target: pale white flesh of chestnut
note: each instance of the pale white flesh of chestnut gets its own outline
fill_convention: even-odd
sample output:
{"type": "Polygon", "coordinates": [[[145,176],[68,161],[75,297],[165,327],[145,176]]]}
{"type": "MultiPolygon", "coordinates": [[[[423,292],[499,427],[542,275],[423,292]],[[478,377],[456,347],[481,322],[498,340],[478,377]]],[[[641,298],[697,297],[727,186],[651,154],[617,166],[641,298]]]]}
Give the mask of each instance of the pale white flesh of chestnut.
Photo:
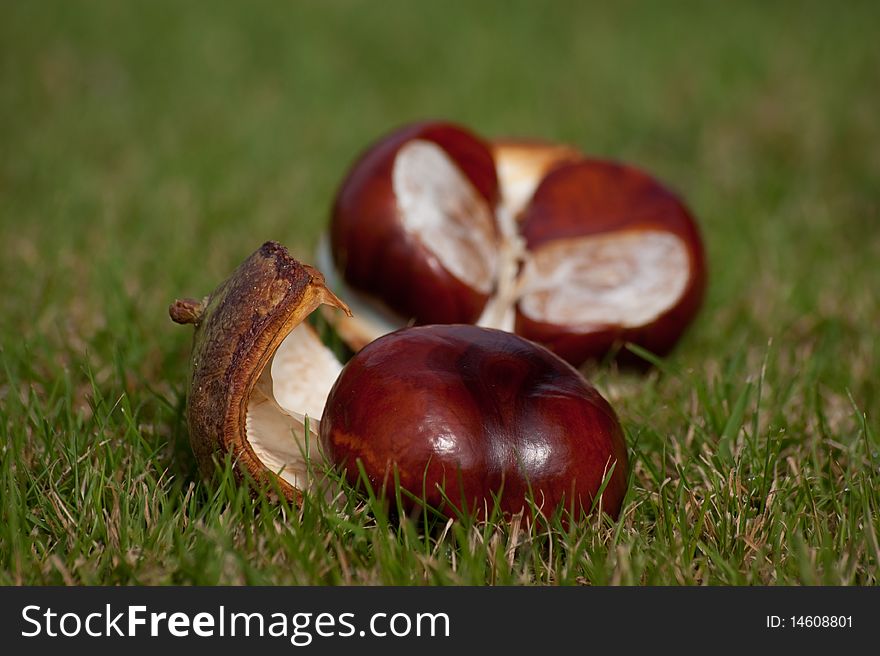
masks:
{"type": "Polygon", "coordinates": [[[678,300],[684,292],[689,279],[689,260],[687,250],[681,239],[670,233],[651,230],[638,230],[554,241],[526,257],[520,279],[519,303],[521,312],[535,320],[550,323],[560,323],[575,329],[589,330],[596,326],[617,325],[628,328],[649,324],[678,300]]]}

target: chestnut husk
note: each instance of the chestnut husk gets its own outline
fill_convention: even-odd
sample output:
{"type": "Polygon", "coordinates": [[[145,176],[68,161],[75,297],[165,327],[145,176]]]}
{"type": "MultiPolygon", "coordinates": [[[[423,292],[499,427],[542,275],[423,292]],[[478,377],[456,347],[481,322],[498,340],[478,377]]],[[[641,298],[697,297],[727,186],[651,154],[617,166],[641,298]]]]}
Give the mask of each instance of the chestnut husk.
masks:
{"type": "Polygon", "coordinates": [[[271,485],[291,501],[301,498],[301,491],[265,467],[247,440],[245,423],[250,395],[260,375],[285,337],[319,306],[325,304],[348,312],[348,307],[327,288],[322,274],[317,269],[296,261],[280,243],[270,241],[265,243],[236,269],[233,274],[202,301],[186,299],[176,301],[169,307],[169,314],[176,323],[195,325],[192,350],[190,383],[187,401],[187,419],[192,449],[203,476],[211,477],[218,463],[230,456],[236,476],[239,480],[247,476],[259,485],[271,485]]]}

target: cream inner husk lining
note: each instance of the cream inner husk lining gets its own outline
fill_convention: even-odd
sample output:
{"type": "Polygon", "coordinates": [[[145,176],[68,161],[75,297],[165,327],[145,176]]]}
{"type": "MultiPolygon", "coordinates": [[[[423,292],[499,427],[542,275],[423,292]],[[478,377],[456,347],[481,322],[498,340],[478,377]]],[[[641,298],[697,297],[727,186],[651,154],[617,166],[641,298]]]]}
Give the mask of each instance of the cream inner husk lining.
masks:
{"type": "Polygon", "coordinates": [[[500,207],[513,217],[517,217],[526,207],[548,171],[553,165],[578,156],[574,150],[564,146],[503,144],[494,146],[494,156],[498,181],[501,193],[500,207]]]}
{"type": "Polygon", "coordinates": [[[625,328],[642,326],[650,323],[675,304],[685,291],[690,275],[688,251],[683,241],[672,233],[647,230],[634,230],[551,242],[541,247],[528,258],[520,278],[520,311],[533,320],[587,329],[605,325],[617,325],[625,328]]]}
{"type": "Polygon", "coordinates": [[[497,173],[500,187],[502,191],[502,200],[501,207],[512,216],[517,216],[527,205],[541,180],[541,176],[536,174],[535,167],[525,158],[511,157],[497,161],[497,173]]]}
{"type": "Polygon", "coordinates": [[[266,468],[274,472],[297,489],[307,489],[311,483],[309,472],[324,461],[319,446],[319,424],[326,399],[341,370],[342,366],[309,324],[300,324],[286,337],[261,374],[249,399],[246,420],[246,437],[254,452],[266,468]],[[309,432],[306,436],[305,423],[308,416],[309,432]]]}

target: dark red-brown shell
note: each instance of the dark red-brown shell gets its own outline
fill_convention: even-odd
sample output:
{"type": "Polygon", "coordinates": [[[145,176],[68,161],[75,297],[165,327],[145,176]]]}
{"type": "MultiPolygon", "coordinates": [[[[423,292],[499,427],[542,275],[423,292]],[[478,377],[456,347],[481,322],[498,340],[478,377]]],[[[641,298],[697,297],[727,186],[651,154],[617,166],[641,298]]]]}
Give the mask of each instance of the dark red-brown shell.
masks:
{"type": "Polygon", "coordinates": [[[616,325],[597,326],[587,332],[577,331],[559,322],[536,321],[517,311],[515,327],[516,333],[543,344],[568,361],[577,364],[589,358],[601,357],[617,344],[632,342],[656,354],[665,354],[671,349],[694,318],[702,302],[706,280],[706,262],[700,234],[691,213],[678,197],[655,179],[637,168],[603,160],[586,159],[558,167],[548,174],[536,190],[521,219],[521,233],[529,250],[533,252],[554,241],[621,231],[654,230],[673,234],[680,238],[687,250],[690,269],[687,285],[676,303],[646,325],[626,328],[616,325]]]}
{"type": "Polygon", "coordinates": [[[441,147],[484,199],[491,211],[498,201],[498,184],[492,154],[484,141],[463,128],[449,123],[427,122],[407,126],[381,139],[364,153],[352,167],[339,189],[332,213],[330,233],[332,253],[337,267],[351,287],[380,299],[394,311],[419,323],[475,322],[489,297],[473,289],[447,271],[427,249],[403,230],[392,184],[392,171],[397,153],[404,144],[415,139],[433,142],[441,147]]]}
{"type": "Polygon", "coordinates": [[[518,513],[531,497],[546,515],[562,504],[578,513],[589,510],[606,474],[614,468],[602,497],[602,508],[614,517],[618,514],[627,488],[627,454],[623,432],[612,408],[575,369],[544,348],[507,332],[464,325],[407,328],[387,335],[366,346],[345,366],[329,396],[320,431],[325,453],[335,462],[346,467],[349,480],[357,482],[359,460],[376,490],[391,482],[395,466],[402,488],[453,517],[457,510],[492,508],[493,495],[501,494],[500,509],[506,513],[518,513]]]}
{"type": "MultiPolygon", "coordinates": [[[[696,315],[705,293],[707,273],[705,254],[696,221],[682,200],[662,183],[635,167],[587,157],[571,146],[531,140],[501,140],[488,143],[463,128],[447,123],[421,123],[401,128],[372,146],[354,165],[338,191],[330,231],[333,262],[351,291],[362,292],[365,306],[380,308],[378,321],[356,320],[340,334],[352,336],[355,350],[386,331],[408,324],[469,323],[504,328],[542,344],[576,366],[614,351],[625,360],[640,360],[620,347],[628,341],[661,356],[672,349],[696,315]],[[438,145],[486,202],[495,236],[486,231],[481,202],[465,211],[440,211],[440,215],[465,219],[441,223],[428,240],[416,238],[412,226],[425,217],[417,211],[402,213],[399,206],[414,207],[404,185],[395,188],[394,172],[418,170],[415,180],[444,180],[435,161],[422,170],[395,163],[406,143],[421,139],[438,145]],[[439,243],[448,235],[456,235],[458,248],[439,243]],[[410,221],[408,233],[401,216],[410,221]],[[619,272],[631,270],[629,278],[619,272]]],[[[444,193],[425,204],[437,208],[456,193],[444,193]]]]}

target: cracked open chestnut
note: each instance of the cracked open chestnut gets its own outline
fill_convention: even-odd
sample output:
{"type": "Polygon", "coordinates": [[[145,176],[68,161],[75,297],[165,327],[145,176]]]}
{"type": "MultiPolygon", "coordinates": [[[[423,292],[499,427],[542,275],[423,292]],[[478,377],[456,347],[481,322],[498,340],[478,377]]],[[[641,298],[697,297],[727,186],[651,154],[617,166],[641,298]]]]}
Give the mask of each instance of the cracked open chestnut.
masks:
{"type": "Polygon", "coordinates": [[[398,330],[371,343],[350,359],[330,392],[320,428],[324,451],[356,483],[360,473],[359,462],[374,488],[385,486],[397,476],[402,489],[446,514],[491,509],[496,500],[501,511],[510,514],[533,506],[549,516],[561,505],[579,515],[590,510],[604,481],[601,508],[617,517],[627,486],[627,456],[623,432],[612,408],[578,371],[545,348],[507,332],[468,325],[435,325],[398,330]]]}
{"type": "Polygon", "coordinates": [[[327,289],[321,272],[294,259],[281,244],[266,242],[205,300],[178,300],[169,307],[175,322],[195,325],[187,414],[192,447],[203,472],[210,475],[218,462],[230,457],[237,476],[272,484],[291,501],[316,482],[326,458],[357,478],[359,461],[372,482],[380,486],[395,469],[405,490],[452,516],[457,510],[480,509],[497,497],[503,512],[516,513],[531,499],[543,512],[552,513],[561,503],[577,512],[590,509],[605,481],[600,507],[616,516],[626,490],[627,457],[623,433],[612,409],[576,370],[548,350],[508,332],[466,325],[436,325],[399,330],[363,348],[344,367],[305,319],[322,304],[348,313],[347,305],[327,289]]]}
{"type": "Polygon", "coordinates": [[[528,141],[488,142],[464,128],[448,123],[430,122],[406,126],[379,140],[356,161],[338,189],[328,234],[317,255],[331,287],[345,295],[354,310],[354,318],[336,317],[340,334],[356,351],[379,336],[410,323],[469,323],[511,331],[543,344],[577,367],[589,358],[599,358],[624,342],[633,342],[659,355],[670,351],[698,311],[705,288],[706,264],[699,231],[689,210],[674,193],[643,171],[630,166],[586,157],[570,146],[528,141]]]}

